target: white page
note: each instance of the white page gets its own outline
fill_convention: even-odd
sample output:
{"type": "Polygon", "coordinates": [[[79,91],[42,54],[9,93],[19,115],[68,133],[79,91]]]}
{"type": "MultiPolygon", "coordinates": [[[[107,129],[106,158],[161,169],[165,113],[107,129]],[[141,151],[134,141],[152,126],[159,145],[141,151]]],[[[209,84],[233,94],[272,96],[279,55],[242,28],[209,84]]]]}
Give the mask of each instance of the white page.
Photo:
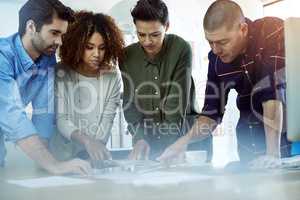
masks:
{"type": "Polygon", "coordinates": [[[59,176],[50,176],[52,177],[36,178],[32,179],[14,180],[8,180],[7,182],[11,184],[13,184],[24,187],[31,188],[42,188],[49,187],[68,186],[75,185],[88,184],[92,183],[95,181],[82,179],[76,178],[71,178],[59,176]]]}
{"type": "Polygon", "coordinates": [[[187,173],[181,172],[154,172],[150,173],[147,173],[143,174],[138,178],[133,181],[133,185],[138,186],[149,185],[153,186],[170,185],[176,185],[182,183],[205,180],[212,178],[211,176],[196,174],[187,173]]]}
{"type": "Polygon", "coordinates": [[[153,186],[172,185],[176,184],[175,185],[186,182],[198,181],[210,179],[213,177],[211,176],[199,174],[198,174],[179,172],[173,172],[157,171],[146,173],[134,173],[130,172],[116,171],[108,173],[104,173],[99,170],[94,170],[94,174],[90,176],[94,179],[104,180],[108,180],[118,184],[132,184],[136,186],[150,185],[153,186]]]}

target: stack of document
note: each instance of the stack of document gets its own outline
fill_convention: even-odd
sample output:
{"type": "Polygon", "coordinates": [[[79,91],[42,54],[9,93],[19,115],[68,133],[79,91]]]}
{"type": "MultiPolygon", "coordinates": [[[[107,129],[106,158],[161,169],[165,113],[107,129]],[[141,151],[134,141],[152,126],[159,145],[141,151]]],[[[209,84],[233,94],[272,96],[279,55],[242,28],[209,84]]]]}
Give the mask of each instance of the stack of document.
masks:
{"type": "Polygon", "coordinates": [[[282,161],[282,168],[291,169],[300,169],[300,154],[299,156],[295,156],[287,158],[283,158],[282,161]]]}

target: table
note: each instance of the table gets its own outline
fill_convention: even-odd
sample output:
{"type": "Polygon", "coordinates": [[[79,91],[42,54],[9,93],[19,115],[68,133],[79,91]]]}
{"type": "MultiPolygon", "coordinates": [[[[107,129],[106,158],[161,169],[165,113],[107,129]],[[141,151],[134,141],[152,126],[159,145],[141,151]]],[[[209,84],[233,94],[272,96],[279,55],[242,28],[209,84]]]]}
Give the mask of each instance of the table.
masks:
{"type": "Polygon", "coordinates": [[[185,199],[183,200],[194,199],[225,200],[243,199],[268,200],[300,199],[300,171],[284,170],[263,171],[253,172],[243,172],[237,173],[203,167],[182,167],[169,169],[169,171],[178,172],[185,172],[197,174],[204,174],[212,177],[206,180],[193,181],[184,183],[159,186],[137,186],[130,184],[118,184],[105,180],[98,180],[91,184],[75,186],[70,186],[36,189],[30,189],[10,184],[5,180],[12,179],[21,179],[37,177],[50,176],[46,172],[40,169],[31,162],[18,160],[16,163],[8,163],[7,167],[0,170],[0,200],[17,200],[21,199],[28,200],[55,200],[59,199],[68,200],[94,200],[98,199],[105,200],[138,200],[159,199],[174,200],[185,199]]]}

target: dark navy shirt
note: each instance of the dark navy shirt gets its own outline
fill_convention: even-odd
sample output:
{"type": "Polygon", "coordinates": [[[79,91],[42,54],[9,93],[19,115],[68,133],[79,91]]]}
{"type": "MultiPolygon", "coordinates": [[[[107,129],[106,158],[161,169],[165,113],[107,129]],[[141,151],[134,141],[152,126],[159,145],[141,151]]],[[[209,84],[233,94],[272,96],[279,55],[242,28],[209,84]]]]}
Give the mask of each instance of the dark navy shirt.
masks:
{"type": "Polygon", "coordinates": [[[271,100],[279,100],[285,103],[285,83],[284,70],[285,66],[284,35],[283,22],[280,18],[266,17],[253,22],[247,19],[249,30],[247,47],[246,52],[238,57],[230,63],[223,63],[218,56],[211,51],[209,54],[209,60],[208,77],[207,81],[204,106],[201,114],[221,123],[230,90],[234,89],[238,94],[236,103],[238,108],[241,112],[251,112],[254,114],[263,115],[262,103],[271,100]]]}

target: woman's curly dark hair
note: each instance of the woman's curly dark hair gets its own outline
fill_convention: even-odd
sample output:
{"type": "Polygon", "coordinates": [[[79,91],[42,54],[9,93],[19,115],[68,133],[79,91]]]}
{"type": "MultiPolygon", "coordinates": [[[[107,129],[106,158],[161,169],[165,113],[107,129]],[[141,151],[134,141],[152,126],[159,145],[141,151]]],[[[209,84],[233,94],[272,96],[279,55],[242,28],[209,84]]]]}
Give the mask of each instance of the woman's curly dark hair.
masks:
{"type": "Polygon", "coordinates": [[[93,12],[81,11],[76,13],[75,14],[75,21],[69,25],[67,32],[63,37],[63,43],[60,49],[60,54],[61,62],[67,66],[75,70],[80,64],[82,60],[86,45],[93,33],[98,32],[103,38],[105,46],[105,54],[103,60],[103,67],[107,68],[107,67],[111,68],[124,58],[124,50],[125,44],[121,30],[117,26],[113,18],[107,15],[100,13],[94,14],[93,12]]]}

